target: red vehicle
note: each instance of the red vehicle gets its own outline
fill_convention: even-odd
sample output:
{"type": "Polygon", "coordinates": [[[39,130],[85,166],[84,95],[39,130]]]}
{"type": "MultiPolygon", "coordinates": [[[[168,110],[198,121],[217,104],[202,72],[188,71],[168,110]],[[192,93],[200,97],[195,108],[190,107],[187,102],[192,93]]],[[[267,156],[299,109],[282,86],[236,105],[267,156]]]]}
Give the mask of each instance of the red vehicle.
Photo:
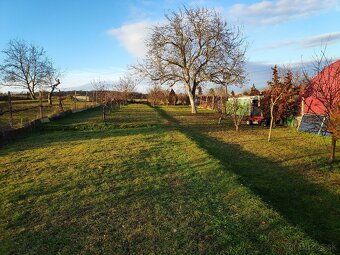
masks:
{"type": "Polygon", "coordinates": [[[269,119],[262,116],[245,116],[243,120],[242,119],[242,124],[252,125],[267,126],[269,123],[269,119]]]}

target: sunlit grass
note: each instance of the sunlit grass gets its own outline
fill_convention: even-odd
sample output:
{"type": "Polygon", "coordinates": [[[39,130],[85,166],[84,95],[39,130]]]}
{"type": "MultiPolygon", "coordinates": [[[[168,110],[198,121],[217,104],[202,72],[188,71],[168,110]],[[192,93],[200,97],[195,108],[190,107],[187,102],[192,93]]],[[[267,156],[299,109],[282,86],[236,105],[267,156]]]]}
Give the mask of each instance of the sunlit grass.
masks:
{"type": "MultiPolygon", "coordinates": [[[[0,219],[0,254],[329,254],[328,250],[319,245],[311,231],[291,220],[293,213],[282,212],[282,208],[268,200],[261,189],[261,174],[263,186],[279,185],[288,174],[282,176],[278,173],[286,168],[275,156],[271,158],[268,152],[259,152],[261,146],[253,148],[241,145],[244,138],[260,130],[250,129],[238,138],[225,126],[215,126],[216,116],[208,111],[192,117],[187,107],[168,107],[153,109],[146,105],[136,104],[117,109],[107,115],[107,122],[102,122],[101,109],[89,110],[46,125],[46,131],[34,134],[10,145],[0,151],[0,194],[1,198],[0,219]],[[278,180],[269,181],[269,165],[278,180]],[[258,171],[258,175],[244,173],[258,171]]],[[[275,188],[279,201],[285,197],[290,199],[289,190],[282,189],[280,195],[275,188]]],[[[323,178],[323,174],[312,161],[314,169],[323,178]]],[[[326,193],[319,195],[315,193],[315,198],[324,199],[326,193]]],[[[337,234],[335,224],[329,233],[337,234]]],[[[328,220],[330,212],[327,207],[324,211],[328,220]]],[[[306,189],[314,188],[301,181],[306,189]]],[[[325,230],[320,226],[314,226],[314,230],[325,230]]],[[[327,188],[326,192],[331,192],[330,188],[322,181],[327,188]]],[[[295,173],[293,167],[289,172],[295,173]]]]}

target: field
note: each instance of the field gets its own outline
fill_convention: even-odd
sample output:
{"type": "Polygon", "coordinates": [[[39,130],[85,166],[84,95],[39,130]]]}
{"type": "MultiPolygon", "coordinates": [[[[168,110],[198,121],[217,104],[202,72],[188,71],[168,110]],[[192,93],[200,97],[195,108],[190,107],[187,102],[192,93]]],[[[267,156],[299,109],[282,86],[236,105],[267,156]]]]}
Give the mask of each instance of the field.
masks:
{"type": "Polygon", "coordinates": [[[340,181],[339,160],[332,167],[327,164],[329,139],[300,133],[292,129],[275,128],[272,143],[266,142],[267,129],[256,127],[243,127],[237,134],[228,120],[223,120],[222,125],[217,124],[218,116],[213,112],[201,109],[197,115],[191,115],[188,107],[170,106],[152,108],[145,104],[131,104],[109,113],[105,124],[101,119],[101,109],[92,109],[46,124],[43,131],[35,133],[0,150],[0,254],[334,254],[340,254],[340,181]]]}

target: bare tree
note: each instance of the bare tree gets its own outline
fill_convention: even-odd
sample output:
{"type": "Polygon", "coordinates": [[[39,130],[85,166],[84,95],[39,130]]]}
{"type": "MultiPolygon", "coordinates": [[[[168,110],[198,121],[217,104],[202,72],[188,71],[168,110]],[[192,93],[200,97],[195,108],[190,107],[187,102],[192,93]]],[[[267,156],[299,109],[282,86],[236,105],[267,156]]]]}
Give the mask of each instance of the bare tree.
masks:
{"type": "Polygon", "coordinates": [[[16,87],[20,88],[27,89],[32,99],[36,98],[35,94],[35,90],[37,86],[43,86],[47,75],[49,61],[46,56],[45,50],[41,47],[28,43],[22,40],[11,40],[8,45],[7,49],[3,50],[2,52],[5,56],[3,63],[0,67],[0,73],[1,83],[3,86],[16,87]]]}
{"type": "Polygon", "coordinates": [[[52,97],[53,93],[60,83],[60,79],[61,75],[60,71],[55,68],[54,67],[52,62],[49,62],[47,66],[47,70],[45,80],[45,87],[49,90],[48,95],[48,104],[51,105],[52,105],[52,97]]]}
{"type": "Polygon", "coordinates": [[[147,78],[173,87],[176,83],[183,84],[190,101],[192,114],[197,112],[195,99],[197,87],[209,83],[213,83],[226,86],[230,84],[241,84],[244,78],[244,60],[246,47],[244,47],[244,40],[241,32],[239,28],[230,26],[216,11],[205,8],[201,8],[189,9],[184,7],[177,12],[172,12],[166,16],[166,22],[153,27],[150,37],[147,41],[147,46],[148,50],[147,57],[141,62],[133,67],[147,78]]]}
{"type": "Polygon", "coordinates": [[[227,102],[226,105],[226,114],[231,116],[235,127],[235,130],[238,131],[239,129],[239,127],[243,118],[249,111],[249,106],[245,105],[247,104],[242,104],[241,102],[235,94],[236,93],[232,92],[230,97],[229,97],[227,102]]]}
{"type": "Polygon", "coordinates": [[[148,102],[152,104],[152,106],[154,106],[159,104],[163,104],[167,103],[167,92],[158,84],[154,84],[149,88],[148,93],[148,102]]]}
{"type": "Polygon", "coordinates": [[[137,81],[130,74],[126,74],[125,76],[119,79],[119,81],[114,84],[114,90],[118,91],[124,104],[126,104],[131,98],[131,97],[137,86],[137,81]]]}
{"type": "Polygon", "coordinates": [[[336,143],[340,136],[340,85],[339,87],[340,79],[340,60],[333,63],[326,55],[326,48],[320,51],[322,52],[316,57],[313,65],[315,76],[312,78],[304,71],[306,83],[305,94],[304,92],[305,103],[309,111],[320,117],[322,122],[330,133],[332,137],[330,155],[330,163],[334,162],[336,154],[336,143]]]}
{"type": "Polygon", "coordinates": [[[107,83],[103,81],[99,80],[94,80],[90,82],[95,91],[95,97],[94,99],[96,102],[97,103],[103,104],[105,101],[105,96],[107,88],[106,87],[107,83]]]}

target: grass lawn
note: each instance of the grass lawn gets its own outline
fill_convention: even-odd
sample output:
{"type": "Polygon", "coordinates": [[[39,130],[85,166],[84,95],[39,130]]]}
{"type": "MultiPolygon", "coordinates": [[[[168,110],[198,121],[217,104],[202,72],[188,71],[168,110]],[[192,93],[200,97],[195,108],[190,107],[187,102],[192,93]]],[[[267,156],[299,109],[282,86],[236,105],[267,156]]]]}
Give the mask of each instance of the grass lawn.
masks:
{"type": "Polygon", "coordinates": [[[265,143],[266,129],[244,127],[237,135],[229,122],[218,126],[216,115],[204,109],[196,116],[192,116],[187,107],[166,107],[152,108],[143,104],[132,104],[109,113],[107,123],[102,122],[100,109],[92,109],[46,125],[44,130],[0,149],[0,254],[329,254],[339,252],[339,211],[339,171],[335,169],[329,170],[324,163],[326,155],[323,138],[298,133],[292,130],[274,129],[272,144],[265,143]]]}

